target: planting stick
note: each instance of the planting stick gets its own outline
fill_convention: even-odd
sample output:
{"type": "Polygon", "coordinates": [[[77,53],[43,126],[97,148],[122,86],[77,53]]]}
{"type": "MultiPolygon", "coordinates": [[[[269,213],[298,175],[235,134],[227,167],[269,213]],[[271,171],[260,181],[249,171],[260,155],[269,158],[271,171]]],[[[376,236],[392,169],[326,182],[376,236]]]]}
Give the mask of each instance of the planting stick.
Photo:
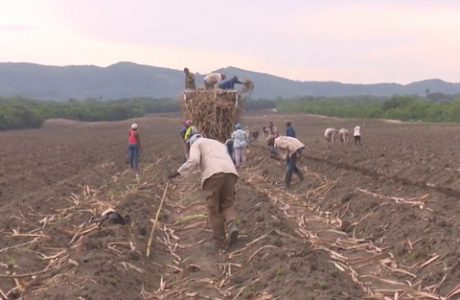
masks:
{"type": "Polygon", "coordinates": [[[154,232],[156,227],[160,212],[161,211],[165,196],[168,189],[169,183],[168,181],[166,184],[166,185],[161,201],[155,217],[155,218],[149,238],[147,246],[146,254],[146,258],[150,256],[150,250],[153,238],[154,232]]]}

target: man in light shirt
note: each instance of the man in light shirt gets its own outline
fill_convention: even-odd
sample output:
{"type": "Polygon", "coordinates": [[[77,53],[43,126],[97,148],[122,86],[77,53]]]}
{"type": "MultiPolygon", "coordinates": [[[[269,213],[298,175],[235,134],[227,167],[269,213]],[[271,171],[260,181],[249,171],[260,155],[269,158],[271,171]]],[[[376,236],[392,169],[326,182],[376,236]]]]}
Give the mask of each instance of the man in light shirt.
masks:
{"type": "Polygon", "coordinates": [[[238,174],[232,161],[228,153],[225,145],[216,140],[205,138],[200,134],[195,134],[189,139],[190,147],[190,152],[188,160],[174,173],[168,176],[169,180],[181,175],[190,175],[195,169],[199,167],[202,175],[201,184],[206,200],[209,223],[212,229],[214,242],[218,248],[224,248],[226,239],[227,247],[232,247],[236,243],[239,231],[236,222],[236,214],[234,209],[235,195],[235,185],[237,181],[238,174]],[[227,227],[228,238],[226,238],[225,231],[227,227]]]}
{"type": "Polygon", "coordinates": [[[296,164],[298,156],[300,156],[301,152],[305,147],[297,138],[285,136],[280,136],[274,140],[274,146],[281,158],[285,159],[287,163],[287,166],[285,178],[285,185],[286,189],[290,188],[293,173],[296,173],[300,180],[304,180],[304,176],[296,164]]]}
{"type": "Polygon", "coordinates": [[[342,143],[343,142],[348,142],[349,131],[345,128],[341,128],[338,133],[339,137],[342,143]]]}
{"type": "Polygon", "coordinates": [[[337,134],[338,134],[338,130],[334,128],[327,128],[324,133],[324,136],[327,141],[333,143],[337,134]]]}
{"type": "Polygon", "coordinates": [[[214,89],[218,83],[222,81],[226,78],[225,74],[217,73],[211,73],[204,77],[204,82],[206,89],[214,89]]]}
{"type": "Polygon", "coordinates": [[[235,160],[235,165],[237,169],[244,166],[246,162],[246,150],[248,146],[248,138],[249,140],[247,133],[242,129],[242,125],[238,122],[235,126],[236,130],[233,132],[231,136],[233,140],[233,148],[235,160]]]}
{"type": "Polygon", "coordinates": [[[355,144],[361,144],[361,136],[360,127],[358,124],[354,129],[354,138],[355,144]]]}

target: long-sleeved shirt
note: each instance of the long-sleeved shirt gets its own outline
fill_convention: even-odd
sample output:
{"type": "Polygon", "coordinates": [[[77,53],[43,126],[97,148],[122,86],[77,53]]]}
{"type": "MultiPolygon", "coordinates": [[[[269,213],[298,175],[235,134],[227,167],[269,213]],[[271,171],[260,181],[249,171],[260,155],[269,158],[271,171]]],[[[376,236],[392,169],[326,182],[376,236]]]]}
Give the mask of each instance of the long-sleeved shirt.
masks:
{"type": "Polygon", "coordinates": [[[304,148],[305,147],[297,138],[285,136],[281,136],[277,138],[276,137],[274,144],[275,148],[279,151],[278,152],[283,159],[290,157],[299,150],[304,148]]]}
{"type": "Polygon", "coordinates": [[[219,88],[224,89],[234,89],[235,84],[237,83],[241,84],[244,83],[238,80],[238,79],[234,77],[235,78],[230,79],[219,84],[219,88]]]}
{"type": "Polygon", "coordinates": [[[231,136],[233,140],[233,147],[235,148],[246,147],[248,144],[248,137],[247,132],[241,129],[238,129],[233,132],[231,136]]]}
{"type": "Polygon", "coordinates": [[[199,166],[202,175],[201,182],[202,187],[206,180],[215,174],[221,173],[234,174],[238,177],[238,174],[232,161],[228,153],[225,145],[216,140],[204,138],[200,138],[191,145],[189,159],[178,169],[178,173],[185,175],[191,174],[199,166]]]}
{"type": "Polygon", "coordinates": [[[294,137],[295,139],[296,135],[294,128],[292,126],[288,126],[286,129],[286,136],[293,137],[294,137]]]}
{"type": "Polygon", "coordinates": [[[211,73],[204,77],[204,80],[205,82],[214,84],[220,82],[222,79],[222,74],[220,73],[211,73]]]}
{"type": "Polygon", "coordinates": [[[333,140],[335,136],[338,132],[337,129],[333,128],[327,128],[324,133],[324,137],[329,140],[331,139],[333,140]]]}

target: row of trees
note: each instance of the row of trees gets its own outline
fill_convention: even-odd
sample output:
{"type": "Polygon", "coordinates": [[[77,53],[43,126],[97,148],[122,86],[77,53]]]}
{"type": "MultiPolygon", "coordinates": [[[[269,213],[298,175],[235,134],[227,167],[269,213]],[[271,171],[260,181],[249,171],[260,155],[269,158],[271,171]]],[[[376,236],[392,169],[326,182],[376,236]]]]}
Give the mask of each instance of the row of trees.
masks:
{"type": "Polygon", "coordinates": [[[16,97],[12,98],[0,98],[0,130],[40,127],[44,120],[51,118],[63,118],[84,121],[114,121],[143,116],[152,113],[156,113],[179,112],[179,105],[176,100],[168,99],[137,98],[108,101],[102,101],[91,99],[80,101],[70,100],[66,102],[42,101],[37,101],[16,97]]]}
{"type": "MultiPolygon", "coordinates": [[[[245,105],[248,111],[276,108],[281,112],[309,113],[349,118],[377,118],[396,119],[405,121],[416,120],[432,122],[460,122],[460,98],[451,101],[441,102],[435,102],[428,99],[415,96],[396,96],[389,98],[363,96],[359,97],[327,98],[323,97],[301,97],[286,99],[279,98],[275,100],[266,99],[248,100],[245,105]]],[[[38,101],[16,97],[12,98],[0,98],[0,130],[38,127],[48,118],[63,118],[84,121],[113,121],[139,117],[153,113],[159,113],[180,112],[178,100],[170,99],[136,98],[105,101],[90,99],[83,101],[70,100],[66,102],[38,101]]]]}
{"type": "Polygon", "coordinates": [[[326,115],[347,118],[374,118],[395,119],[404,121],[419,120],[430,122],[460,122],[460,98],[454,100],[449,102],[434,102],[427,99],[415,96],[394,96],[390,98],[363,97],[331,98],[327,99],[321,98],[306,98],[286,99],[277,102],[277,107],[280,112],[297,112],[326,115]]]}

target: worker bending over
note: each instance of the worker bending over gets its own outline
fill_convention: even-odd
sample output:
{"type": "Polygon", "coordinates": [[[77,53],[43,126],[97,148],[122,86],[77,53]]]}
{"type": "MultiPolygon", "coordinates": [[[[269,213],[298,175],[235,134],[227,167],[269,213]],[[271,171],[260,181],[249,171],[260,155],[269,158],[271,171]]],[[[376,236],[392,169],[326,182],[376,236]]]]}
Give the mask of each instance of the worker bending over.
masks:
{"type": "Polygon", "coordinates": [[[205,138],[199,133],[194,135],[189,139],[190,147],[190,155],[187,161],[175,172],[167,177],[171,179],[181,175],[190,175],[195,168],[200,167],[202,177],[201,183],[206,199],[209,223],[212,229],[214,242],[218,248],[230,247],[236,244],[239,231],[236,222],[236,214],[234,209],[235,195],[235,186],[238,176],[237,172],[224,144],[216,140],[205,138]],[[226,239],[225,228],[227,228],[228,237],[226,239]]]}
{"type": "Polygon", "coordinates": [[[286,189],[290,189],[293,172],[297,175],[301,181],[304,180],[304,176],[300,170],[297,166],[297,160],[301,153],[301,152],[305,147],[297,138],[285,136],[280,136],[274,140],[274,146],[277,151],[279,156],[286,160],[287,166],[285,178],[285,185],[286,189]]]}

